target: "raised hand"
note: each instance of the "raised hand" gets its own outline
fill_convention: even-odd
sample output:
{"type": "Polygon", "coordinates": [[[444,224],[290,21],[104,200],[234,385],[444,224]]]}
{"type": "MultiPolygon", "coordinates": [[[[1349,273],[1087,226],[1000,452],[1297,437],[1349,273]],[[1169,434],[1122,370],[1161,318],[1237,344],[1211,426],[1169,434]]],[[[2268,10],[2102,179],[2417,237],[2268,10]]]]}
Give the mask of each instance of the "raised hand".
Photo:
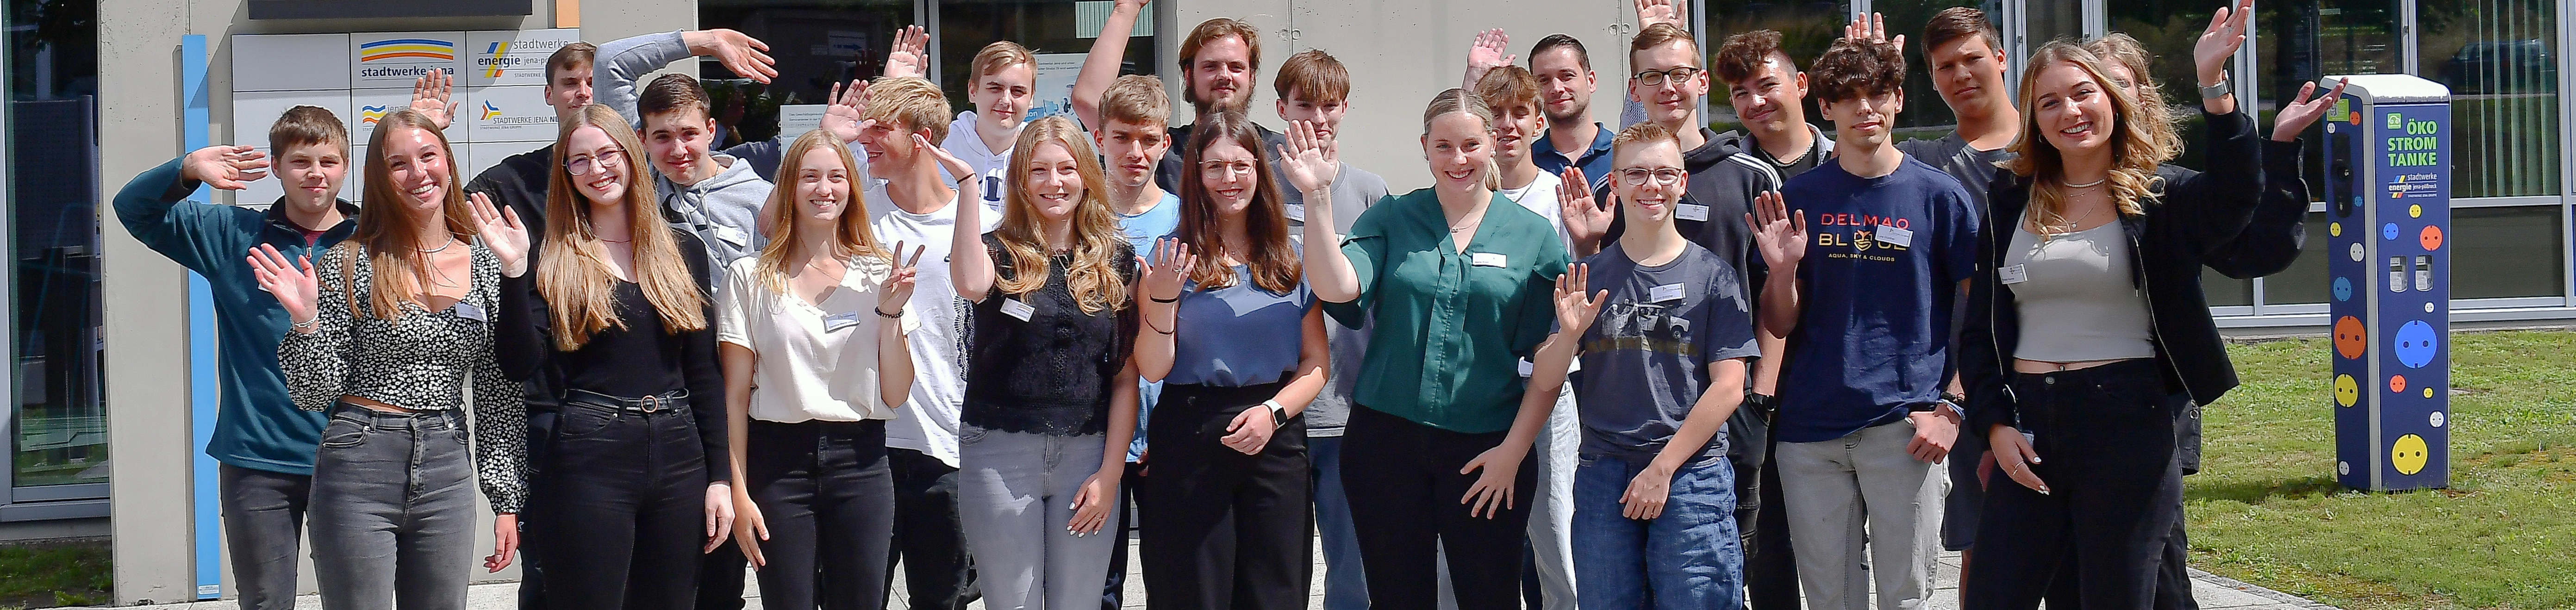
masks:
{"type": "Polygon", "coordinates": [[[738,31],[730,29],[710,29],[683,33],[683,39],[693,55],[712,57],[734,74],[766,85],[777,75],[775,60],[766,53],[769,49],[767,44],[738,31]]]}
{"type": "Polygon", "coordinates": [[[1156,240],[1152,260],[1145,267],[1145,276],[1142,281],[1149,299],[1177,299],[1183,289],[1189,275],[1194,268],[1197,256],[1188,245],[1177,238],[1166,237],[1156,240]]]}
{"type": "Polygon", "coordinates": [[[2246,38],[2247,24],[2253,9],[2253,0],[2233,0],[2230,7],[2220,7],[2213,15],[2209,24],[2195,43],[2193,57],[2200,86],[2215,85],[2221,77],[2228,61],[2241,47],[2246,38]]]}
{"type": "Polygon", "coordinates": [[[1890,38],[1882,14],[1874,12],[1865,17],[1856,16],[1846,27],[1845,34],[1846,39],[1876,43],[1892,43],[1901,48],[1905,39],[1901,34],[1890,38]]]}
{"type": "Polygon", "coordinates": [[[431,70],[416,80],[409,107],[429,119],[442,132],[450,126],[459,104],[452,100],[452,76],[443,70],[431,70]]]}
{"type": "Polygon", "coordinates": [[[918,266],[927,246],[915,245],[909,260],[903,257],[904,242],[898,241],[891,253],[895,267],[880,287],[877,311],[885,313],[887,305],[894,305],[898,314],[903,305],[908,302],[917,285],[918,266]]]}
{"type": "Polygon", "coordinates": [[[1634,4],[1639,15],[1638,27],[1642,28],[1659,23],[1668,23],[1678,27],[1687,27],[1682,23],[1678,0],[1636,0],[1634,4]]]}
{"type": "Polygon", "coordinates": [[[1600,309],[1606,301],[1607,291],[1601,290],[1587,296],[1589,268],[1585,263],[1568,264],[1568,272],[1557,276],[1553,300],[1554,310],[1563,336],[1579,337],[1597,320],[1600,309]]]}
{"type": "Polygon", "coordinates": [[[1746,218],[1766,263],[1775,269],[1794,265],[1803,259],[1807,245],[1807,235],[1803,209],[1793,213],[1786,207],[1784,198],[1776,190],[1757,195],[1753,212],[1747,214],[1746,218]]]}
{"type": "Polygon", "coordinates": [[[834,135],[846,145],[856,141],[867,122],[865,118],[866,110],[864,93],[867,87],[867,80],[853,80],[846,87],[836,82],[827,98],[828,103],[821,121],[820,128],[834,135]]]}
{"type": "Polygon", "coordinates": [[[218,145],[204,147],[191,152],[183,158],[180,169],[183,178],[202,182],[219,189],[230,190],[244,190],[248,183],[266,176],[269,165],[267,155],[250,146],[230,146],[218,145]]]}
{"type": "Polygon", "coordinates": [[[526,273],[531,241],[525,226],[516,215],[514,209],[496,207],[485,193],[469,193],[469,208],[476,233],[502,264],[504,273],[508,277],[518,277],[526,273]]]}
{"type": "Polygon", "coordinates": [[[1587,178],[1582,170],[1576,166],[1570,165],[1559,175],[1564,185],[1558,189],[1560,212],[1570,238],[1578,244],[1594,244],[1602,239],[1611,223],[1615,211],[1598,205],[1587,178]]]}
{"type": "Polygon", "coordinates": [[[292,331],[309,333],[317,330],[311,326],[318,317],[318,280],[309,258],[300,256],[290,261],[272,245],[265,244],[251,250],[246,258],[253,268],[258,285],[277,299],[288,315],[292,331]]]}
{"type": "Polygon", "coordinates": [[[1337,144],[1318,135],[1312,121],[1293,121],[1287,141],[1281,151],[1280,167],[1292,186],[1309,193],[1328,190],[1338,171],[1337,144]]]}
{"type": "Polygon", "coordinates": [[[2309,99],[2317,87],[2314,81],[2307,82],[2298,93],[2284,103],[2276,114],[2276,122],[2271,137],[2274,141],[2287,142],[2294,141],[2309,127],[2329,110],[2335,101],[2340,99],[2348,80],[2338,81],[2330,94],[2309,99]]]}
{"type": "Polygon", "coordinates": [[[891,50],[882,74],[891,77],[925,77],[927,73],[928,57],[926,52],[929,37],[924,26],[912,25],[897,31],[891,46],[891,50]]]}
{"type": "Polygon", "coordinates": [[[1502,29],[1496,28],[1483,31],[1475,36],[1468,54],[1467,69],[1462,87],[1472,91],[1483,75],[1494,69],[1512,65],[1516,59],[1516,55],[1507,54],[1506,49],[1509,39],[1502,29]]]}
{"type": "MultiPolygon", "coordinates": [[[[965,181],[971,179],[982,179],[981,175],[965,162],[944,149],[930,142],[921,133],[914,133],[912,137],[916,153],[930,153],[954,180],[965,181]]],[[[970,187],[977,187],[981,185],[969,185],[959,187],[974,192],[970,187]]]]}

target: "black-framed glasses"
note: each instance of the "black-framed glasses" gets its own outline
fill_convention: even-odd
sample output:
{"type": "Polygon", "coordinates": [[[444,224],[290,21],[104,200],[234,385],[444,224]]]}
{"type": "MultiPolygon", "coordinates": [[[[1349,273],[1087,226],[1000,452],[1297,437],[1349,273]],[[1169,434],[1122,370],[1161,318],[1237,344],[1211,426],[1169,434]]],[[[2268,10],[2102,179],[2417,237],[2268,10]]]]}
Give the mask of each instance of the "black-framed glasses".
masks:
{"type": "Polygon", "coordinates": [[[1675,81],[1686,81],[1704,72],[1701,68],[1683,66],[1660,71],[1650,70],[1638,72],[1631,77],[1642,86],[1662,86],[1668,78],[1675,81]]]}
{"type": "Polygon", "coordinates": [[[1627,184],[1633,186],[1642,186],[1648,184],[1650,178],[1655,182],[1661,184],[1680,184],[1687,178],[1687,174],[1684,170],[1676,168],[1660,168],[1656,169],[1638,168],[1624,168],[1616,171],[1620,178],[1627,184]]]}
{"type": "Polygon", "coordinates": [[[594,169],[614,169],[622,166],[624,151],[620,149],[608,149],[591,156],[576,157],[567,161],[565,167],[568,173],[575,176],[587,175],[594,169]]]}

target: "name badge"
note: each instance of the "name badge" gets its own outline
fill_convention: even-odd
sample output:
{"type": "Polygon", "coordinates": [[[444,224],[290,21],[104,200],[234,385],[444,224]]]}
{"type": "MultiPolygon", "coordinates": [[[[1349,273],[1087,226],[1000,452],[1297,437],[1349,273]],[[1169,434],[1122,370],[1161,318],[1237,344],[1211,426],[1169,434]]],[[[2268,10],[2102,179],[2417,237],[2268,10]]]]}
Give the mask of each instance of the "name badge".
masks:
{"type": "Polygon", "coordinates": [[[1005,299],[999,308],[1001,312],[1024,322],[1030,320],[1034,313],[1033,307],[1017,299],[1005,299]]]}
{"type": "Polygon", "coordinates": [[[2027,277],[2025,265],[2017,264],[1998,268],[1999,279],[2002,284],[2009,285],[2022,283],[2027,281],[2027,277]]]}
{"type": "Polygon", "coordinates": [[[1880,243],[1890,246],[1909,249],[1913,235],[1910,230],[1889,225],[1874,226],[1874,239],[1880,243]]]}
{"type": "Polygon", "coordinates": [[[1305,206],[1302,204],[1287,204],[1283,206],[1285,216],[1290,220],[1302,223],[1305,219],[1305,206]]]}
{"type": "Polygon", "coordinates": [[[857,326],[862,322],[861,313],[857,312],[848,312],[827,316],[824,320],[826,333],[830,333],[857,326]]]}
{"type": "Polygon", "coordinates": [[[1650,291],[1649,303],[1657,303],[1682,299],[1686,285],[1682,283],[1671,283],[1652,287],[1650,291]]]}
{"type": "Polygon", "coordinates": [[[715,236],[721,240],[739,247],[749,245],[749,237],[748,233],[736,227],[724,226],[715,226],[714,230],[715,236]]]}
{"type": "Polygon", "coordinates": [[[1710,207],[1706,205],[1687,203],[1681,203],[1676,208],[1677,219],[1704,222],[1708,220],[1710,207]]]}
{"type": "Polygon", "coordinates": [[[1505,255],[1498,253],[1479,252],[1471,254],[1471,262],[1473,266],[1494,267],[1507,267],[1507,260],[1505,255]]]}
{"type": "Polygon", "coordinates": [[[452,309],[459,317],[476,321],[488,321],[486,312],[472,303],[460,300],[453,305],[452,309]]]}

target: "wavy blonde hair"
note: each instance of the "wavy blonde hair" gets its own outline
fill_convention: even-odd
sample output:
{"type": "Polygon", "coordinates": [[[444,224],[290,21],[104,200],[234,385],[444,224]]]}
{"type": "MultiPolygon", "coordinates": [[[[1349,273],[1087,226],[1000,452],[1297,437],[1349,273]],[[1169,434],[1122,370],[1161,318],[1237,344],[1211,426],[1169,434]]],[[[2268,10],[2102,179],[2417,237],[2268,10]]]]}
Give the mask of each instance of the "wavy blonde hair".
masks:
{"type": "Polygon", "coordinates": [[[2082,69],[2113,102],[2113,125],[2109,132],[2113,162],[2106,179],[2116,208],[2124,217],[2143,215],[2146,201],[2161,195],[2162,185],[2156,175],[2157,167],[2175,154],[2161,144],[2175,140],[2169,118],[2145,110],[2129,93],[2112,84],[2098,55],[2067,41],[2052,41],[2034,53],[2020,85],[2019,104],[2024,110],[2021,134],[2008,148],[2016,158],[1999,164],[2016,175],[2032,179],[2028,216],[2042,226],[2065,225],[2064,211],[2069,190],[2065,187],[2062,154],[2044,138],[2037,110],[2039,76],[2062,63],[2082,69]]]}
{"type": "Polygon", "coordinates": [[[814,129],[797,138],[787,149],[777,176],[780,180],[765,204],[764,215],[775,234],[759,254],[755,272],[762,287],[778,294],[787,294],[787,260],[796,254],[800,237],[797,219],[799,204],[795,183],[805,168],[803,158],[815,149],[830,149],[845,172],[850,187],[844,195],[844,207],[837,219],[831,241],[836,258],[861,257],[888,262],[892,257],[874,236],[859,185],[865,179],[851,153],[838,137],[823,129],[814,129]]]}
{"type": "Polygon", "coordinates": [[[1027,294],[1041,289],[1048,280],[1052,258],[1042,235],[1036,198],[1026,179],[1036,150],[1046,144],[1060,145],[1075,159],[1077,170],[1084,184],[1084,193],[1071,212],[1072,261],[1067,270],[1069,291],[1085,314],[1126,307],[1129,294],[1124,280],[1115,269],[1120,260],[1119,248],[1128,243],[1107,203],[1104,174],[1089,138],[1064,115],[1054,115],[1031,122],[1023,129],[1014,146],[1006,179],[1013,181],[1006,194],[1003,221],[993,232],[1011,260],[1011,274],[997,279],[997,287],[1009,294],[1027,294]]]}
{"type": "Polygon", "coordinates": [[[672,334],[708,328],[704,307],[707,299],[691,275],[685,256],[701,256],[705,253],[683,253],[661,215],[653,183],[642,174],[647,167],[642,145],[625,119],[605,105],[593,104],[585,106],[560,128],[549,179],[546,234],[541,244],[546,253],[537,263],[536,289],[549,307],[555,348],[567,352],[578,350],[599,331],[629,327],[618,315],[614,297],[616,278],[610,271],[609,254],[593,227],[593,205],[579,194],[565,165],[570,152],[569,136],[581,128],[598,128],[622,149],[620,170],[628,183],[620,207],[629,221],[635,281],[662,320],[665,331],[672,334]]]}
{"type": "MultiPolygon", "coordinates": [[[[2169,122],[2176,122],[2181,118],[2165,99],[2161,82],[2152,75],[2152,55],[2148,53],[2141,42],[2125,33],[2112,32],[2085,42],[2081,46],[2106,62],[2114,62],[2131,74],[2132,97],[2136,100],[2142,112],[2165,118],[2169,122]]],[[[2185,145],[2176,130],[2166,130],[2162,135],[2167,137],[2156,146],[2170,151],[2169,157],[2178,157],[2183,151],[2185,145]]],[[[2110,67],[2112,63],[2105,63],[2104,68],[2110,67]]]]}
{"type": "Polygon", "coordinates": [[[456,239],[471,240],[475,235],[452,148],[440,128],[426,116],[404,107],[382,116],[371,135],[364,164],[362,208],[352,237],[335,247],[347,250],[345,257],[367,256],[375,277],[369,287],[370,309],[374,318],[396,321],[403,314],[400,305],[407,302],[426,307],[432,266],[420,240],[414,218],[399,203],[410,196],[392,180],[385,156],[390,135],[403,129],[426,131],[437,139],[440,162],[447,164],[448,172],[441,209],[446,231],[456,239]]]}

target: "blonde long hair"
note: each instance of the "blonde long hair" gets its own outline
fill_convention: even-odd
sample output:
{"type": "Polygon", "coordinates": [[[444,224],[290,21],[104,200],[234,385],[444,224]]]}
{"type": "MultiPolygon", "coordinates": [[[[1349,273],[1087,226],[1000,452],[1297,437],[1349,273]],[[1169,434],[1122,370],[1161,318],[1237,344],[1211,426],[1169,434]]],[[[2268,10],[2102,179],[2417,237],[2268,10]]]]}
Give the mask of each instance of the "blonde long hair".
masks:
{"type": "Polygon", "coordinates": [[[384,115],[371,133],[364,167],[362,208],[352,238],[335,247],[345,249],[344,257],[366,255],[375,274],[368,291],[372,317],[395,321],[402,313],[400,304],[407,302],[426,307],[431,264],[420,240],[415,218],[399,203],[410,197],[392,178],[385,158],[389,134],[404,129],[418,129],[437,138],[440,161],[449,168],[441,210],[448,234],[468,241],[475,235],[454,160],[453,148],[442,132],[428,117],[405,107],[384,115]],[[366,252],[355,251],[362,245],[366,252]]]}
{"type": "Polygon", "coordinates": [[[1129,294],[1123,279],[1116,270],[1120,247],[1128,243],[1104,197],[1106,190],[1103,171],[1088,138],[1064,115],[1054,115],[1028,123],[1016,141],[1005,180],[1011,180],[1001,224],[993,233],[1012,260],[1009,276],[998,278],[997,286],[1006,293],[1025,294],[1043,288],[1050,274],[1051,258],[1040,232],[1041,217],[1027,179],[1034,152],[1043,144],[1061,144],[1074,159],[1085,190],[1071,212],[1072,261],[1067,272],[1069,291],[1085,314],[1125,307],[1129,294]]]}
{"type": "Polygon", "coordinates": [[[831,240],[835,257],[862,257],[889,262],[892,258],[872,233],[864,200],[860,193],[859,182],[865,179],[851,153],[837,137],[822,129],[815,129],[800,136],[787,149],[778,173],[780,183],[774,188],[763,212],[775,235],[758,255],[756,273],[762,287],[774,293],[787,294],[787,260],[797,253],[799,203],[793,180],[798,180],[804,170],[803,158],[817,148],[831,150],[848,177],[850,187],[844,196],[844,207],[837,220],[831,240]]]}
{"type": "MultiPolygon", "coordinates": [[[[2142,112],[2163,118],[2170,123],[2182,118],[2169,106],[2164,96],[2161,82],[2152,75],[2152,56],[2136,38],[2122,32],[2112,32],[2082,43],[2082,47],[2096,54],[2097,58],[2106,62],[2105,69],[2114,62],[2131,73],[2132,96],[2142,112]]],[[[2169,129],[2160,134],[2166,137],[2156,146],[2169,150],[2169,157],[2179,157],[2185,146],[2177,131],[2169,129]]]]}
{"type": "Polygon", "coordinates": [[[653,183],[642,175],[647,169],[642,147],[628,123],[612,109],[595,103],[584,107],[560,128],[549,179],[546,232],[541,248],[550,251],[538,261],[536,282],[539,294],[549,306],[555,347],[566,352],[578,350],[596,333],[612,328],[625,329],[628,325],[618,315],[614,297],[616,279],[610,270],[609,254],[593,228],[591,203],[578,193],[565,164],[572,151],[569,138],[578,128],[599,128],[622,149],[620,169],[627,184],[621,206],[629,220],[635,280],[671,335],[709,327],[703,309],[707,299],[692,277],[685,256],[700,256],[704,253],[683,253],[659,213],[653,183]]]}
{"type": "Polygon", "coordinates": [[[2024,110],[2022,133],[2008,148],[2016,157],[2000,165],[2016,175],[2032,179],[2028,216],[2042,226],[2066,225],[2064,213],[2069,192],[2065,185],[2062,153],[2046,140],[2039,122],[2037,81],[2042,73],[2063,63],[2081,68],[2112,101],[2114,113],[2110,139],[2112,165],[2106,178],[2113,203],[2123,217],[2143,215],[2146,201],[2161,195],[2162,185],[2156,175],[2157,167],[2175,154],[2160,144],[2175,140],[2169,118],[2145,110],[2129,93],[2112,84],[2098,55],[2067,41],[2052,41],[2034,53],[2020,85],[2019,103],[2024,110]]]}

